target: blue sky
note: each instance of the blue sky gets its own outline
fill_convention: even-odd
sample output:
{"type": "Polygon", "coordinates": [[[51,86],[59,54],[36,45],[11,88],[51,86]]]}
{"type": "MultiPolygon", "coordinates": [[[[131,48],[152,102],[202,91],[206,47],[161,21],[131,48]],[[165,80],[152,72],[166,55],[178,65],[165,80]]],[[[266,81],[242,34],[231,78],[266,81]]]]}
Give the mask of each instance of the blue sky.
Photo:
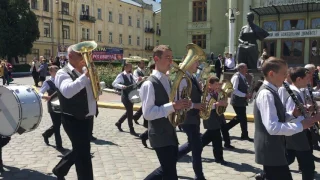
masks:
{"type": "Polygon", "coordinates": [[[156,2],[161,2],[161,0],[156,0],[156,2]]]}

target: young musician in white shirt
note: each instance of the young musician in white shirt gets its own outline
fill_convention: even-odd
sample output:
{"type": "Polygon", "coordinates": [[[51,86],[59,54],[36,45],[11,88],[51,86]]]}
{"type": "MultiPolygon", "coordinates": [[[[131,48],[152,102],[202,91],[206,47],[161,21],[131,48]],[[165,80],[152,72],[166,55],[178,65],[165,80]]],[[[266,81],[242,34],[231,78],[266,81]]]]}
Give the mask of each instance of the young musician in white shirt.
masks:
{"type": "MultiPolygon", "coordinates": [[[[266,179],[293,180],[290,172],[286,155],[286,147],[284,137],[293,135],[301,132],[305,129],[311,127],[314,123],[320,119],[320,114],[297,122],[286,122],[286,119],[293,117],[287,114],[278,94],[278,88],[281,87],[287,75],[287,65],[286,61],[272,57],[271,56],[262,66],[262,70],[265,80],[259,91],[256,99],[254,103],[255,133],[254,141],[255,151],[255,158],[257,163],[262,165],[265,173],[266,179]]],[[[296,117],[300,116],[299,110],[294,109],[292,114],[296,117]]]]}

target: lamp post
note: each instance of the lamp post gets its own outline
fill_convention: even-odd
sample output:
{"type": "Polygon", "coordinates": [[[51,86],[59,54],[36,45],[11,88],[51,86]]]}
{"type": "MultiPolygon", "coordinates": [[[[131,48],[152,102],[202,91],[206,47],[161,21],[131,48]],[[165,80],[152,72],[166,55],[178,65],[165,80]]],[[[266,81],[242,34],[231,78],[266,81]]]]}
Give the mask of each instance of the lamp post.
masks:
{"type": "Polygon", "coordinates": [[[235,15],[240,15],[240,10],[239,12],[238,8],[228,8],[226,14],[225,14],[229,19],[229,53],[233,54],[235,52],[234,50],[234,46],[235,32],[234,34],[235,26],[235,15]],[[235,14],[234,12],[235,10],[235,14]]]}

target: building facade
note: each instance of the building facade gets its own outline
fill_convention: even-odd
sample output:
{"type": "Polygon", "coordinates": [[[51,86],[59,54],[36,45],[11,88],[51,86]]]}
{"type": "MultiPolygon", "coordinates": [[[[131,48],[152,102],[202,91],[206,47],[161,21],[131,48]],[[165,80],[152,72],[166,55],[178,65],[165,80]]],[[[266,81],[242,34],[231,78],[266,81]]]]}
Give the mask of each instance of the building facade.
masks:
{"type": "MultiPolygon", "coordinates": [[[[216,55],[225,53],[229,51],[229,35],[232,39],[235,51],[238,44],[238,38],[241,27],[247,24],[246,15],[250,11],[255,13],[255,23],[269,32],[270,36],[266,38],[263,42],[258,41],[259,49],[261,53],[263,48],[267,49],[269,55],[280,57],[286,60],[289,64],[294,65],[305,64],[311,62],[316,64],[320,64],[320,0],[233,0],[221,1],[199,0],[177,0],[173,2],[169,0],[162,0],[162,26],[163,32],[161,38],[161,43],[168,44],[173,48],[175,58],[182,58],[186,53],[185,45],[191,42],[195,43],[202,47],[208,55],[212,52],[216,55]],[[235,18],[233,29],[229,28],[232,10],[235,18]],[[239,15],[234,12],[240,11],[239,15]]],[[[236,52],[229,52],[235,55],[236,52]]]]}
{"type": "Polygon", "coordinates": [[[33,45],[32,53],[26,56],[20,58],[20,63],[29,62],[35,57],[43,56],[48,59],[57,56],[59,51],[66,50],[68,46],[82,41],[93,40],[97,42],[99,46],[116,47],[124,49],[124,57],[135,56],[140,56],[148,59],[152,52],[152,48],[159,39],[160,35],[155,30],[158,24],[160,30],[161,14],[161,4],[151,0],[29,0],[31,9],[37,15],[39,23],[40,37],[33,45]]]}

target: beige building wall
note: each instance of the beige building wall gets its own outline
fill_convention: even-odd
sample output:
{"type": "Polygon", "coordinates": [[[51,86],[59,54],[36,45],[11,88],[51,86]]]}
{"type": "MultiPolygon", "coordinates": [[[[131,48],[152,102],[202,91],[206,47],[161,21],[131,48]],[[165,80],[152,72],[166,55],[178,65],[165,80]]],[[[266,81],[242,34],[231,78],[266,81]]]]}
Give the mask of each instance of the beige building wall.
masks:
{"type": "Polygon", "coordinates": [[[30,1],[31,10],[38,16],[39,24],[40,38],[33,45],[32,53],[26,56],[26,58],[20,58],[20,60],[25,59],[30,63],[35,56],[37,58],[42,55],[48,58],[57,56],[57,46],[63,44],[67,46],[86,40],[93,40],[97,42],[99,46],[118,47],[124,49],[124,57],[135,56],[139,56],[147,58],[152,55],[152,49],[160,38],[155,31],[153,32],[146,31],[146,27],[155,30],[158,22],[160,28],[161,20],[161,11],[155,13],[150,6],[143,6],[144,0],[139,3],[131,0],[122,1],[120,0],[93,0],[89,1],[79,0],[57,0],[58,4],[53,0],[49,0],[49,5],[48,12],[44,10],[44,5],[42,0],[36,0],[36,6],[33,6],[31,0],[30,1]],[[81,20],[82,10],[83,5],[89,8],[89,16],[93,19],[89,20],[81,20]],[[69,14],[60,14],[63,11],[61,3],[68,3],[69,9],[69,14]],[[62,38],[62,18],[65,33],[67,33],[65,40],[62,38]],[[51,33],[45,34],[45,28],[49,29],[51,33]]]}

